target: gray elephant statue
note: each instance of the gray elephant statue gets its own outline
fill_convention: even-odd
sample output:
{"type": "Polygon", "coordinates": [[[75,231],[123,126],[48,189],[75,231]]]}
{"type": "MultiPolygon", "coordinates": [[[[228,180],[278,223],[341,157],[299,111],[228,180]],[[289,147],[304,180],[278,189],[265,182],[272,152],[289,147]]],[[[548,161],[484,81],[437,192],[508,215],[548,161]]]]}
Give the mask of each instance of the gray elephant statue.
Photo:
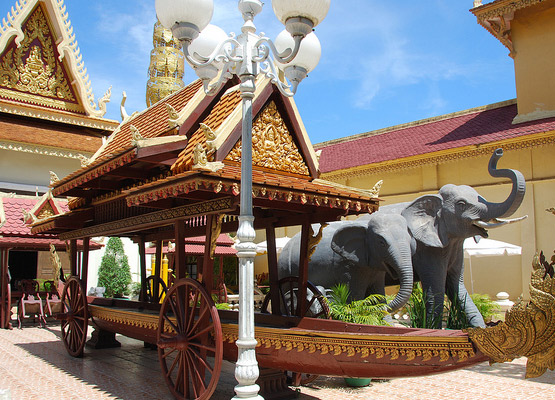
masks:
{"type": "MultiPolygon", "coordinates": [[[[362,299],[371,294],[384,294],[386,272],[398,278],[400,283],[400,290],[387,307],[390,312],[402,307],[410,299],[413,283],[413,267],[410,259],[416,248],[416,242],[409,232],[405,218],[395,214],[388,215],[373,213],[363,221],[342,221],[332,222],[322,230],[322,237],[310,259],[308,266],[308,278],[313,284],[329,288],[339,283],[349,283],[352,301],[362,299]]],[[[283,248],[278,261],[278,278],[298,275],[300,243],[300,234],[296,234],[283,248]]]]}
{"type": "MultiPolygon", "coordinates": [[[[415,275],[421,281],[426,297],[427,316],[442,315],[444,298],[445,293],[451,301],[464,307],[469,325],[475,327],[485,327],[484,320],[469,296],[464,284],[464,264],[463,243],[466,238],[473,237],[477,240],[481,237],[488,237],[487,229],[497,227],[523,219],[499,220],[513,214],[521,204],[525,193],[525,181],[523,175],[518,171],[510,169],[497,169],[497,162],[503,154],[502,149],[497,149],[489,160],[488,170],[491,176],[509,178],[512,182],[512,190],[506,200],[500,203],[489,202],[468,186],[447,184],[440,189],[438,194],[424,195],[411,202],[394,204],[382,207],[375,214],[362,216],[356,221],[361,222],[372,219],[379,214],[392,214],[402,216],[406,221],[412,236],[417,241],[417,249],[412,259],[415,275]]],[[[441,321],[437,319],[439,329],[441,321]]]]}

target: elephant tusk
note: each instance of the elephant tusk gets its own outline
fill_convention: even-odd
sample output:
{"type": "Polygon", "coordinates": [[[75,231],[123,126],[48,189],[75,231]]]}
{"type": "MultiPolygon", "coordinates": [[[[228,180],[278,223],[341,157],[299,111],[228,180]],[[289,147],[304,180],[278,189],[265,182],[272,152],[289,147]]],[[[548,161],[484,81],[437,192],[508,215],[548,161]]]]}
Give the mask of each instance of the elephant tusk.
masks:
{"type": "Polygon", "coordinates": [[[499,219],[495,218],[491,221],[495,221],[496,222],[474,221],[473,224],[481,228],[486,229],[490,229],[495,228],[520,221],[525,219],[529,216],[527,215],[521,217],[509,219],[499,219]]]}

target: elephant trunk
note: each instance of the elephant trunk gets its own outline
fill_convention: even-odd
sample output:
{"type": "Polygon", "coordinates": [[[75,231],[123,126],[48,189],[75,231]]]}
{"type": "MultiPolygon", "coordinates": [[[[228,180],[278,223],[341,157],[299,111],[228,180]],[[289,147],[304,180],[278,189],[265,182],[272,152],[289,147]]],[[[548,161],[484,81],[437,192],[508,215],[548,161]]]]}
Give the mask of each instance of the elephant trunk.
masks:
{"type": "Polygon", "coordinates": [[[398,274],[400,287],[398,292],[394,299],[389,303],[387,304],[386,308],[388,312],[392,312],[403,307],[409,300],[412,293],[413,285],[413,270],[410,252],[399,257],[402,261],[395,266],[398,274]]]}
{"type": "Polygon", "coordinates": [[[519,207],[523,200],[525,192],[525,180],[523,176],[519,171],[511,169],[497,169],[497,163],[503,154],[503,150],[499,148],[500,149],[496,149],[489,161],[488,170],[492,177],[502,177],[511,179],[512,183],[512,190],[507,199],[500,203],[494,203],[483,200],[487,207],[487,213],[481,220],[493,220],[491,219],[506,217],[512,215],[519,207]]]}

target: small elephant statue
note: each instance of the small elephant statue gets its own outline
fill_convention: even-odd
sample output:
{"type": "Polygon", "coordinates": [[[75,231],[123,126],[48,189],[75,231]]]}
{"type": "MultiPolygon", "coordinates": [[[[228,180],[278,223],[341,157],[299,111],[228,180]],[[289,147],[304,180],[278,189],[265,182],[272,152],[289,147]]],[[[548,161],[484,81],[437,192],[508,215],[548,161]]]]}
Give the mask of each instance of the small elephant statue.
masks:
{"type": "MultiPolygon", "coordinates": [[[[500,203],[489,202],[470,186],[447,184],[440,189],[438,194],[423,195],[411,202],[394,204],[382,207],[375,214],[361,216],[356,220],[360,222],[374,218],[378,214],[392,214],[404,217],[411,234],[418,244],[412,259],[415,275],[420,280],[427,299],[427,315],[442,315],[445,293],[454,304],[461,305],[466,313],[468,324],[474,327],[485,327],[484,320],[469,295],[464,285],[464,262],[463,243],[466,238],[473,237],[477,240],[481,237],[488,237],[487,229],[501,226],[527,217],[504,220],[499,219],[512,215],[521,204],[525,194],[525,181],[523,175],[518,171],[510,169],[497,169],[497,163],[503,154],[503,149],[496,149],[490,159],[488,169],[491,176],[509,178],[512,182],[512,190],[506,200],[500,203]]],[[[441,318],[434,318],[439,323],[435,328],[440,328],[441,318]]]]}
{"type": "MultiPolygon", "coordinates": [[[[387,272],[400,280],[400,291],[387,306],[389,313],[401,307],[410,299],[413,283],[413,267],[410,259],[416,248],[416,242],[409,232],[406,220],[400,215],[371,214],[365,221],[340,221],[332,222],[322,230],[322,236],[311,257],[308,266],[308,279],[314,284],[329,288],[339,283],[349,283],[352,301],[362,299],[371,294],[385,294],[385,277],[387,272]]],[[[280,279],[292,275],[298,275],[300,243],[300,234],[296,234],[283,248],[278,261],[278,275],[280,279]]]]}

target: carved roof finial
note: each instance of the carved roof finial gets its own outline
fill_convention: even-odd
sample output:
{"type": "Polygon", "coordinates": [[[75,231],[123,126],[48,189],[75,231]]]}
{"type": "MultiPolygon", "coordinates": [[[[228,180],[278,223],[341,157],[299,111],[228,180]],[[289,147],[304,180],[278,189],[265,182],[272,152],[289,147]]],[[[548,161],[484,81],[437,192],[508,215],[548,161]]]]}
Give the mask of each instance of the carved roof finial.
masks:
{"type": "Polygon", "coordinates": [[[383,185],[383,180],[379,180],[374,186],[371,190],[368,191],[371,196],[375,198],[379,197],[379,193],[381,189],[382,183],[383,185]]]}
{"type": "Polygon", "coordinates": [[[205,135],[206,140],[207,152],[208,155],[212,154],[216,149],[216,144],[215,142],[217,138],[217,136],[211,128],[207,125],[203,123],[200,123],[200,126],[205,135]]]}
{"type": "Polygon", "coordinates": [[[52,172],[54,171],[49,171],[50,175],[50,185],[52,185],[59,181],[61,181],[60,180],[56,173],[52,172]]]}

